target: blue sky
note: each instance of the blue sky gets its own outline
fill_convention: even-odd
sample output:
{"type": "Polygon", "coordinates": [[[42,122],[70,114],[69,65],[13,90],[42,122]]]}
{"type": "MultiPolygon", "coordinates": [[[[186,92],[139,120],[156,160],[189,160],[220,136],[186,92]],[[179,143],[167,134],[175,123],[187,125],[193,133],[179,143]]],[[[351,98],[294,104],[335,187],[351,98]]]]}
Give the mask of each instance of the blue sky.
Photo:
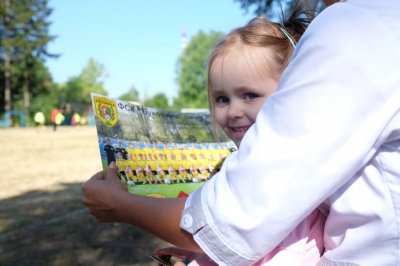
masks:
{"type": "Polygon", "coordinates": [[[56,83],[64,83],[71,77],[79,75],[81,71],[87,64],[90,57],[103,64],[109,75],[105,80],[105,88],[111,97],[115,98],[129,91],[131,86],[135,86],[141,98],[145,95],[150,97],[157,93],[162,92],[171,98],[177,95],[178,87],[175,81],[176,77],[175,66],[181,51],[181,41],[182,29],[186,28],[187,42],[201,30],[208,32],[212,30],[226,32],[236,27],[243,25],[254,16],[252,12],[247,12],[240,8],[240,3],[233,0],[172,0],[168,1],[156,0],[150,1],[140,0],[64,0],[53,0],[48,3],[54,10],[50,18],[50,34],[58,36],[48,47],[49,52],[62,54],[58,59],[47,59],[46,63],[56,83]]]}

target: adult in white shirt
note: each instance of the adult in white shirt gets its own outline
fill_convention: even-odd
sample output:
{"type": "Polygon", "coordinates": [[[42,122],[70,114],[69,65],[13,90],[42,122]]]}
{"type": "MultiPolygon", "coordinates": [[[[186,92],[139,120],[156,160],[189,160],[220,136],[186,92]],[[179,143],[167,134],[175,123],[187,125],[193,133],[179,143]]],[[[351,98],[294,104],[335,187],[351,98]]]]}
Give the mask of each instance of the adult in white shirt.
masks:
{"type": "Polygon", "coordinates": [[[228,157],[219,173],[185,201],[184,199],[145,199],[139,196],[122,193],[123,184],[118,192],[113,193],[109,186],[118,182],[114,168],[108,170],[109,180],[102,181],[99,173],[84,185],[84,202],[99,221],[118,221],[127,222],[147,230],[169,242],[187,249],[204,252],[220,265],[251,265],[281,242],[291,230],[317,207],[328,214],[324,238],[326,251],[319,265],[400,265],[400,15],[400,0],[351,0],[341,3],[325,0],[326,5],[332,4],[314,19],[299,42],[290,64],[281,77],[277,92],[269,97],[259,114],[255,125],[246,133],[239,150],[228,157]],[[145,223],[145,220],[164,220],[163,228],[145,223]],[[135,206],[128,214],[124,208],[133,202],[135,206]],[[97,195],[108,192],[112,200],[97,195]],[[187,233],[176,227],[181,216],[181,226],[187,233]]]}

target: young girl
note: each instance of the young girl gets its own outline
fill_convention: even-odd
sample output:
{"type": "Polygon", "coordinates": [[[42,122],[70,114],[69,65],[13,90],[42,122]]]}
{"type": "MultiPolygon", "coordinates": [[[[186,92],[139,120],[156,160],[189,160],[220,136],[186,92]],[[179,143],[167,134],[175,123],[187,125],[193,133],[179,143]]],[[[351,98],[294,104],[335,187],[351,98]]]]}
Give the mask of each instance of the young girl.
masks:
{"type": "MultiPolygon", "coordinates": [[[[255,122],[259,111],[269,95],[275,92],[280,76],[287,65],[294,50],[297,42],[307,25],[307,20],[297,19],[300,11],[296,10],[289,20],[282,23],[282,25],[273,23],[262,17],[255,18],[243,27],[233,30],[222,40],[216,46],[210,57],[208,76],[208,95],[210,112],[213,120],[214,132],[218,135],[224,133],[235,143],[238,148],[247,131],[255,122]]],[[[326,218],[319,210],[315,210],[304,220],[272,251],[254,265],[317,265],[323,251],[323,231],[326,218]]],[[[188,265],[214,265],[206,256],[190,252],[177,248],[168,248],[155,252],[160,255],[171,255],[183,257],[193,261],[188,265]]]]}

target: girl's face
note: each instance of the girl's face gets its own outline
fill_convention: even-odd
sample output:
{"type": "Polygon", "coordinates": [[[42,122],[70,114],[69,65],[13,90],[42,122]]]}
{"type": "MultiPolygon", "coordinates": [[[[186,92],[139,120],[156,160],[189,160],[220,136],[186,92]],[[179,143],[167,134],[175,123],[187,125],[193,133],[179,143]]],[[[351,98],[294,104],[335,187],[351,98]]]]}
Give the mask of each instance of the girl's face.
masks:
{"type": "Polygon", "coordinates": [[[244,56],[242,51],[231,51],[223,56],[216,58],[212,64],[210,71],[211,99],[214,104],[214,113],[215,119],[227,136],[239,147],[242,139],[250,127],[255,123],[258,112],[270,94],[276,91],[278,79],[271,74],[267,66],[262,66],[260,60],[264,60],[266,50],[260,48],[259,53],[265,53],[259,57],[255,56],[257,52],[253,51],[251,58],[244,56]]]}

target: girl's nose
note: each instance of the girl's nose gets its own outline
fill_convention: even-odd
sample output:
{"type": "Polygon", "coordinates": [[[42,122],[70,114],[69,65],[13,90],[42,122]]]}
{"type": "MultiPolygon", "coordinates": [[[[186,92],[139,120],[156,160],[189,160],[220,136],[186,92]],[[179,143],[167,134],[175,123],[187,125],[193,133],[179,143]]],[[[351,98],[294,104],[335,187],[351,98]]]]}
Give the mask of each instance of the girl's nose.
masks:
{"type": "Polygon", "coordinates": [[[240,103],[239,103],[236,101],[231,101],[229,105],[228,116],[229,118],[233,119],[237,119],[243,117],[244,113],[241,107],[240,103]]]}

